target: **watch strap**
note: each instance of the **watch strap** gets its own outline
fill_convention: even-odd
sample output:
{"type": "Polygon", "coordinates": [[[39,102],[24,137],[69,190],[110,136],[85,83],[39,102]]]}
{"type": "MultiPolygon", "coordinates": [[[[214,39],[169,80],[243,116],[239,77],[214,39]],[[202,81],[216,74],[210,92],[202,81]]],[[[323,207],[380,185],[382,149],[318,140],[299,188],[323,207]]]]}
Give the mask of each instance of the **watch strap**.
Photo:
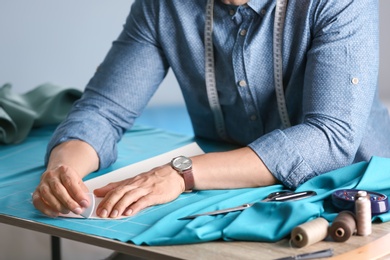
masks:
{"type": "Polygon", "coordinates": [[[184,180],[185,186],[185,191],[189,191],[193,189],[195,185],[194,180],[193,172],[192,169],[189,169],[182,172],[181,173],[184,180]]]}

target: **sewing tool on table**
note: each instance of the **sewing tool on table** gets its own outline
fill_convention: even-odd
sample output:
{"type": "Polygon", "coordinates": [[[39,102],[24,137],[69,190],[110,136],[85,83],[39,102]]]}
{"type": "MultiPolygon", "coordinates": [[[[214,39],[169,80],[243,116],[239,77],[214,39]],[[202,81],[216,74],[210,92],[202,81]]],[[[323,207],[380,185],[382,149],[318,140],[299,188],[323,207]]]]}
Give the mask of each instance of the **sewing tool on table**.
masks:
{"type": "Polygon", "coordinates": [[[388,200],[386,195],[370,191],[351,189],[345,190],[337,190],[332,195],[332,201],[335,206],[340,209],[343,209],[334,220],[332,224],[329,228],[329,234],[335,242],[345,242],[356,232],[357,235],[364,236],[371,234],[371,230],[372,222],[371,224],[372,215],[375,215],[387,212],[389,209],[388,200]]]}
{"type": "Polygon", "coordinates": [[[327,258],[333,256],[333,249],[326,249],[324,250],[323,250],[307,253],[297,255],[293,256],[286,257],[275,259],[276,260],[305,260],[323,258],[327,258]]]}
{"type": "Polygon", "coordinates": [[[388,212],[390,208],[389,206],[388,197],[384,194],[370,191],[354,189],[341,189],[332,193],[332,204],[340,210],[352,212],[349,215],[345,213],[343,215],[336,218],[329,231],[333,239],[338,242],[344,242],[350,237],[356,228],[357,235],[364,236],[371,234],[371,222],[372,216],[388,212]]]}
{"type": "MultiPolygon", "coordinates": [[[[271,201],[278,202],[291,201],[298,200],[310,197],[316,195],[316,192],[312,191],[293,192],[291,191],[280,191],[278,192],[274,192],[269,194],[265,199],[261,200],[261,202],[266,202],[271,201]]],[[[200,216],[209,216],[223,214],[236,211],[241,211],[246,209],[254,205],[254,203],[248,203],[240,206],[229,208],[213,211],[198,214],[186,216],[178,219],[180,220],[193,219],[200,216]]]]}
{"type": "MultiPolygon", "coordinates": [[[[332,202],[334,206],[341,210],[347,210],[354,211],[355,203],[357,195],[360,190],[356,189],[342,189],[336,191],[332,193],[332,202]]],[[[373,215],[382,214],[390,210],[389,206],[388,197],[384,194],[379,193],[370,191],[366,191],[370,198],[371,204],[371,211],[373,215]]]]}
{"type": "Polygon", "coordinates": [[[86,193],[86,195],[88,195],[90,203],[89,207],[84,209],[84,210],[80,215],[85,218],[89,218],[93,215],[95,208],[95,195],[92,193],[86,193]]]}
{"type": "Polygon", "coordinates": [[[354,233],[356,229],[356,224],[355,215],[350,211],[343,211],[338,214],[338,215],[334,220],[332,224],[329,228],[328,232],[334,241],[339,242],[344,242],[348,240],[354,233]]]}
{"type": "Polygon", "coordinates": [[[294,228],[291,233],[291,242],[296,246],[301,248],[307,246],[311,245],[323,240],[327,237],[328,233],[328,228],[329,224],[327,220],[321,217],[320,217],[310,221],[306,222],[294,228]]]}
{"type": "Polygon", "coordinates": [[[355,205],[356,224],[357,226],[356,231],[357,229],[357,235],[364,236],[371,234],[372,230],[372,219],[371,204],[370,197],[366,191],[359,191],[356,196],[355,205]]]}

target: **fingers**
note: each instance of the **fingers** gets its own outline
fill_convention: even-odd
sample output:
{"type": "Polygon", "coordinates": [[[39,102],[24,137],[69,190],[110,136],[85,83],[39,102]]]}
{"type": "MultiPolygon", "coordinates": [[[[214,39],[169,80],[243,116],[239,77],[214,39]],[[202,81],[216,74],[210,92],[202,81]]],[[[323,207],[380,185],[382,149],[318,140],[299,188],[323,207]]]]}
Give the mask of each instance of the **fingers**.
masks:
{"type": "Polygon", "coordinates": [[[151,194],[150,195],[142,197],[130,206],[126,208],[126,209],[123,213],[123,215],[128,216],[134,215],[138,213],[140,211],[150,206],[163,203],[164,202],[159,203],[155,203],[158,201],[159,197],[159,196],[151,194]]]}
{"type": "MultiPolygon", "coordinates": [[[[97,213],[100,217],[105,218],[109,217],[114,218],[121,216],[125,210],[129,213],[129,204],[133,207],[136,202],[140,200],[141,197],[147,196],[149,192],[145,189],[140,188],[136,189],[132,189],[131,187],[121,186],[107,194],[108,196],[105,197],[100,204],[97,210],[97,213]]],[[[129,215],[138,213],[132,209],[129,215]]],[[[149,202],[149,205],[144,205],[144,208],[153,204],[149,202]]]]}
{"type": "Polygon", "coordinates": [[[43,202],[47,204],[48,206],[49,207],[56,211],[60,213],[67,214],[70,210],[69,204],[72,204],[70,203],[66,203],[65,199],[60,196],[66,196],[61,194],[67,194],[65,189],[61,183],[57,180],[52,180],[47,184],[42,184],[37,191],[38,191],[43,202]]]}
{"type": "Polygon", "coordinates": [[[119,185],[121,185],[117,182],[115,183],[110,183],[107,185],[100,188],[94,190],[94,194],[98,197],[105,197],[107,193],[114,189],[119,185]]]}
{"type": "Polygon", "coordinates": [[[66,214],[71,211],[78,215],[83,212],[82,208],[88,207],[89,203],[89,198],[85,193],[88,189],[82,181],[78,174],[70,168],[65,166],[61,166],[53,170],[45,172],[42,176],[41,181],[33,195],[33,203],[36,208],[48,216],[56,217],[61,213],[66,214]]]}
{"type": "Polygon", "coordinates": [[[127,216],[135,215],[140,211],[150,206],[160,204],[171,200],[163,200],[164,197],[148,191],[147,190],[138,188],[129,191],[123,194],[123,196],[118,196],[118,194],[111,194],[102,201],[97,210],[98,215],[103,218],[116,218],[122,216],[122,215],[127,216]]]}
{"type": "MultiPolygon", "coordinates": [[[[84,193],[88,193],[88,189],[78,174],[68,168],[63,172],[65,173],[60,175],[60,179],[62,184],[65,189],[62,194],[66,195],[63,197],[61,196],[63,204],[69,209],[82,206],[84,208],[88,207],[90,202],[88,196],[84,193]]],[[[74,210],[71,211],[77,214],[74,210]]]]}
{"type": "Polygon", "coordinates": [[[182,177],[170,167],[161,167],[120,182],[111,183],[94,191],[96,196],[105,196],[97,208],[97,215],[103,218],[115,218],[123,215],[127,216],[134,215],[143,209],[150,206],[165,203],[176,199],[181,193],[181,187],[182,177]]]}
{"type": "Polygon", "coordinates": [[[33,205],[44,214],[51,217],[56,217],[60,214],[59,213],[58,211],[53,209],[46,204],[42,199],[40,195],[39,191],[35,191],[32,197],[33,205]]]}

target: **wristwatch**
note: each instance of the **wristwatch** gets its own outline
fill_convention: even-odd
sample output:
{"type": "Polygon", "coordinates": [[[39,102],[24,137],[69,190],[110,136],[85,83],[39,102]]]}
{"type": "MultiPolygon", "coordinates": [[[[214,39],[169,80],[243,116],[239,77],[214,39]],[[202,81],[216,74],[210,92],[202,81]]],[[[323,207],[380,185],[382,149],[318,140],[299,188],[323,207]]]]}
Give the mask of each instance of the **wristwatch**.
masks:
{"type": "Polygon", "coordinates": [[[185,190],[188,191],[192,190],[194,186],[194,180],[192,168],[192,161],[191,159],[184,156],[180,156],[173,158],[171,161],[171,167],[175,170],[183,177],[185,185],[185,190]]]}

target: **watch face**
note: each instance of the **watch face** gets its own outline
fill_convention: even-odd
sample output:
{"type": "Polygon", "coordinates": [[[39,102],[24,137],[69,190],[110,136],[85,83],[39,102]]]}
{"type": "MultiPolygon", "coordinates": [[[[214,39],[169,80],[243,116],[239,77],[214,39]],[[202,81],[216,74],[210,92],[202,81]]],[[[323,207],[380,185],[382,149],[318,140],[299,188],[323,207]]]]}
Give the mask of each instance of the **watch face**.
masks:
{"type": "Polygon", "coordinates": [[[191,159],[188,158],[183,156],[181,156],[174,158],[172,161],[172,166],[176,169],[182,171],[184,171],[190,169],[192,167],[192,163],[191,159]]]}

